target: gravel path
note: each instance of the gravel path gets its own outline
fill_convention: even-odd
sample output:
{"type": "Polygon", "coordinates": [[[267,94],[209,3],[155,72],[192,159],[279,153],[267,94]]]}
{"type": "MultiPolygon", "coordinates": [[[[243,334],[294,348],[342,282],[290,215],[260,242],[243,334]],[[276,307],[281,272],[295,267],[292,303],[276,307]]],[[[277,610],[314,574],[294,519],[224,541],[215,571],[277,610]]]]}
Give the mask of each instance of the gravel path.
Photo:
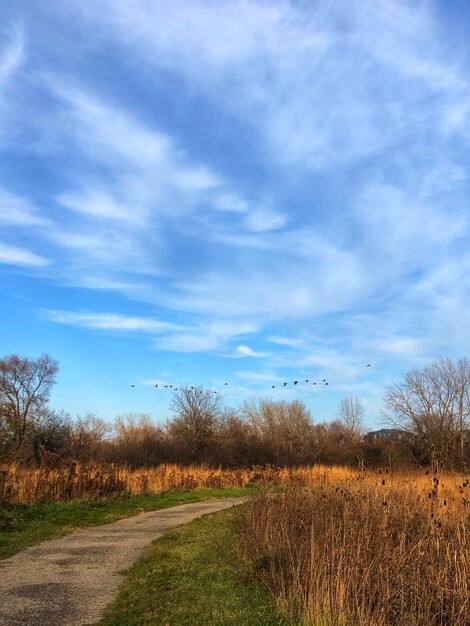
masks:
{"type": "Polygon", "coordinates": [[[130,566],[141,556],[145,547],[166,531],[203,515],[221,510],[242,502],[242,498],[213,500],[187,504],[143,514],[112,523],[75,532],[70,535],[33,546],[0,563],[0,626],[78,626],[95,623],[101,619],[103,609],[114,597],[123,578],[120,572],[130,566]]]}

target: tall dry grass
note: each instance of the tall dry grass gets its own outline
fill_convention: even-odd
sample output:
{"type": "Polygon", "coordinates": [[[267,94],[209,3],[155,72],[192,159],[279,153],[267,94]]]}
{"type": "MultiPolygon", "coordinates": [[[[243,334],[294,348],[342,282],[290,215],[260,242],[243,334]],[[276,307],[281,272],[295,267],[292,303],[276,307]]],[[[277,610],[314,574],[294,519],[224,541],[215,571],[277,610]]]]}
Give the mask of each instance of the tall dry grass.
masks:
{"type": "Polygon", "coordinates": [[[275,602],[298,623],[325,626],[470,626],[470,483],[467,477],[455,474],[433,476],[421,472],[404,474],[371,473],[342,476],[338,474],[313,482],[306,488],[289,489],[281,494],[262,494],[253,498],[243,512],[243,546],[252,562],[255,574],[268,588],[275,602]]]}
{"type": "Polygon", "coordinates": [[[17,504],[31,504],[50,501],[64,501],[72,499],[87,499],[117,496],[125,494],[159,493],[179,489],[230,488],[244,487],[249,484],[264,486],[279,485],[307,485],[317,481],[324,482],[349,475],[351,471],[344,468],[309,467],[289,468],[262,467],[250,469],[223,470],[199,466],[160,465],[155,467],[137,470],[116,466],[90,467],[73,463],[66,467],[59,468],[43,467],[34,469],[13,465],[0,467],[0,505],[17,504]]]}

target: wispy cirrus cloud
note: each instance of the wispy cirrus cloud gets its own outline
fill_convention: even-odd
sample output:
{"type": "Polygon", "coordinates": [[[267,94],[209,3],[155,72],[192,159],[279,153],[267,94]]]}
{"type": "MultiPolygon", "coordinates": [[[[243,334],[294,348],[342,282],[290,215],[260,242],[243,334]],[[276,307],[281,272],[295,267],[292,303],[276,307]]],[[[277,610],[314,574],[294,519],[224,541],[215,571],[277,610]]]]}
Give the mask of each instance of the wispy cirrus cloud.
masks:
{"type": "Polygon", "coordinates": [[[10,225],[20,227],[26,227],[47,226],[51,224],[51,220],[39,212],[33,204],[23,197],[13,194],[4,189],[0,189],[0,227],[3,225],[10,225]]]}
{"type": "Polygon", "coordinates": [[[106,0],[107,11],[99,11],[90,3],[82,3],[80,9],[85,20],[102,29],[102,36],[118,42],[123,41],[148,63],[183,76],[196,89],[213,98],[223,98],[224,105],[234,115],[249,118],[266,139],[268,149],[282,162],[322,169],[394,149],[401,140],[409,141],[409,133],[424,128],[438,135],[464,127],[467,121],[468,82],[456,62],[449,60],[438,20],[420,4],[396,1],[339,4],[324,1],[311,6],[295,6],[287,2],[253,3],[242,1],[208,6],[205,2],[179,3],[144,3],[133,9],[115,0],[106,0]]]}
{"type": "Polygon", "coordinates": [[[29,267],[33,268],[42,267],[47,265],[51,262],[44,257],[26,249],[14,246],[2,244],[0,242],[0,263],[8,265],[29,267]]]}
{"type": "Polygon", "coordinates": [[[1,37],[0,42],[0,86],[11,78],[21,65],[25,57],[23,28],[20,23],[14,23],[8,28],[3,28],[0,32],[1,37]]]}
{"type": "MultiPolygon", "coordinates": [[[[70,266],[75,276],[78,266],[86,267],[88,272],[108,266],[112,272],[118,268],[147,273],[162,273],[155,253],[149,254],[150,247],[165,254],[173,236],[199,239],[203,245],[208,233],[217,230],[217,213],[228,212],[237,216],[235,230],[260,232],[283,229],[288,217],[264,204],[262,208],[251,203],[236,190],[232,191],[232,184],[206,164],[196,161],[167,134],[145,124],[113,103],[104,101],[88,90],[57,76],[44,75],[39,82],[55,100],[65,124],[61,130],[64,142],[69,143],[84,156],[80,161],[82,183],[72,182],[53,197],[53,201],[62,210],[71,211],[66,221],[71,227],[64,226],[58,221],[49,229],[48,238],[73,255],[74,250],[83,252],[80,262],[70,266]],[[189,219],[181,224],[181,217],[189,219]],[[215,222],[211,229],[212,218],[215,222]]],[[[171,275],[175,272],[167,263],[164,272],[171,275]]]]}
{"type": "Polygon", "coordinates": [[[45,313],[47,318],[57,323],[84,327],[97,329],[142,332],[152,334],[158,334],[177,329],[177,325],[149,318],[138,317],[109,313],[96,313],[49,310],[45,313]]]}
{"type": "Polygon", "coordinates": [[[83,186],[59,195],[57,199],[67,208],[99,217],[130,221],[142,227],[151,219],[175,214],[175,199],[183,213],[187,204],[191,207],[192,194],[207,191],[219,186],[222,182],[205,165],[191,162],[183,150],[179,149],[168,135],[143,124],[128,112],[122,110],[111,103],[105,103],[88,91],[57,77],[47,77],[44,82],[51,92],[63,105],[63,113],[70,122],[65,131],[73,142],[86,156],[88,161],[100,165],[107,187],[103,188],[94,181],[95,174],[88,172],[88,180],[83,186]],[[167,207],[168,196],[175,195],[170,212],[167,207]],[[111,182],[113,194],[109,193],[111,182]]]}
{"type": "MultiPolygon", "coordinates": [[[[198,322],[194,320],[179,324],[160,320],[151,317],[133,316],[107,312],[106,313],[85,311],[48,310],[44,312],[47,319],[56,323],[94,329],[113,331],[145,333],[160,336],[155,341],[159,349],[178,352],[191,352],[216,351],[226,349],[229,342],[240,337],[252,334],[258,330],[257,326],[248,322],[209,321],[205,320],[198,322]]],[[[256,352],[244,345],[239,345],[235,351],[237,356],[263,357],[268,355],[256,352]]]]}
{"type": "Polygon", "coordinates": [[[204,319],[198,323],[194,323],[186,329],[181,332],[168,334],[157,341],[156,345],[160,349],[178,352],[219,352],[224,355],[230,342],[237,338],[253,334],[259,330],[259,326],[252,322],[219,320],[211,321],[204,319]]]}

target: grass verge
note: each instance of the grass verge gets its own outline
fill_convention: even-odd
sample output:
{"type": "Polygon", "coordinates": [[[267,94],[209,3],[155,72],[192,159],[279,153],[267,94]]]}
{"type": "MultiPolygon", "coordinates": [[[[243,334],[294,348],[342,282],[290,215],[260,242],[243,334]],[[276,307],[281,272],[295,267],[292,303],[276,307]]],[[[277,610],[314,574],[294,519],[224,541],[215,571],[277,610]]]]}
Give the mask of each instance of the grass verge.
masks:
{"type": "Polygon", "coordinates": [[[59,537],[81,528],[105,524],[143,512],[166,508],[181,504],[201,501],[216,498],[244,496],[253,492],[252,488],[236,488],[234,489],[213,489],[167,492],[156,495],[133,495],[97,500],[80,500],[58,503],[44,503],[31,506],[21,505],[0,508],[0,559],[8,557],[26,547],[48,539],[59,537]]]}
{"type": "Polygon", "coordinates": [[[269,605],[266,590],[250,581],[248,564],[241,558],[237,545],[237,509],[229,509],[202,517],[185,526],[172,530],[154,542],[147,550],[147,555],[126,571],[126,579],[117,598],[108,608],[101,626],[286,626],[292,623],[278,614],[269,605]]]}

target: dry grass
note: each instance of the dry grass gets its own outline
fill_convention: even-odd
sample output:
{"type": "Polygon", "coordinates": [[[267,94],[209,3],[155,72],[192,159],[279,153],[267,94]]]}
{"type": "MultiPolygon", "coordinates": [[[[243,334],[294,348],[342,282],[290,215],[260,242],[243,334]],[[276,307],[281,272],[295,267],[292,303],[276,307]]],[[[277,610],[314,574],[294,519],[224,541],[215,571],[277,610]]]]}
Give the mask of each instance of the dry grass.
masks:
{"type": "Polygon", "coordinates": [[[424,472],[392,475],[387,473],[345,474],[335,471],[313,482],[306,488],[292,488],[281,494],[255,496],[244,512],[243,527],[244,547],[252,562],[256,576],[265,583],[278,606],[298,622],[318,626],[470,626],[470,541],[469,532],[470,510],[470,481],[462,475],[444,474],[438,478],[424,472]]]}
{"type": "Polygon", "coordinates": [[[110,497],[126,494],[156,494],[179,489],[238,488],[250,485],[285,487],[281,493],[266,493],[253,497],[243,513],[243,548],[251,561],[256,575],[268,588],[278,607],[299,623],[322,626],[470,626],[470,479],[460,474],[443,474],[438,477],[424,471],[392,474],[385,472],[360,472],[340,467],[262,468],[229,470],[165,465],[135,471],[125,467],[89,467],[73,464],[66,468],[29,469],[13,466],[0,468],[0,505],[19,504],[110,497]]]}
{"type": "Polygon", "coordinates": [[[345,468],[305,467],[292,469],[268,467],[249,469],[222,470],[199,466],[186,467],[175,465],[160,465],[153,468],[134,470],[124,467],[89,467],[73,463],[65,468],[49,468],[29,469],[13,465],[0,467],[0,505],[15,504],[34,504],[42,502],[97,498],[126,494],[155,494],[178,489],[227,488],[238,488],[253,484],[261,486],[282,485],[307,485],[318,481],[325,482],[348,476],[351,472],[345,468]]]}

